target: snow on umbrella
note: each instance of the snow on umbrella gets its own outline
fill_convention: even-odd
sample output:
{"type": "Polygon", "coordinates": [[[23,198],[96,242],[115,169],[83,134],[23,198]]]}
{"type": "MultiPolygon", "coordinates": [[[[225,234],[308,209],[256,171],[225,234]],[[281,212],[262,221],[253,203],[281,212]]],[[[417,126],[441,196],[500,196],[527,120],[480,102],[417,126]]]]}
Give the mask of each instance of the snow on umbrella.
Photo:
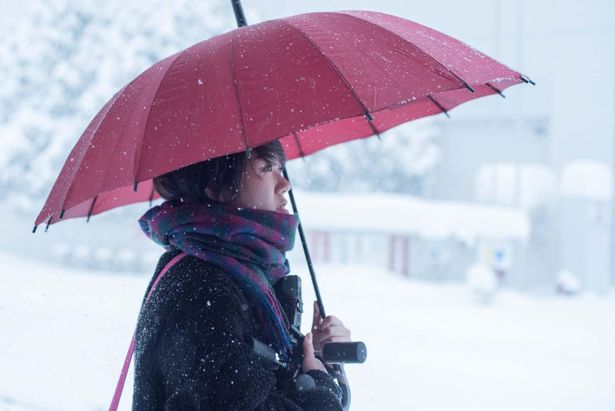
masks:
{"type": "Polygon", "coordinates": [[[480,97],[501,92],[508,86],[532,81],[459,41],[429,28],[395,16],[365,11],[309,13],[239,28],[196,44],[153,65],[118,92],[93,119],[69,155],[35,224],[52,224],[63,219],[96,214],[122,205],[157,198],[151,178],[200,161],[249,149],[280,138],[289,159],[307,155],[331,145],[378,134],[407,121],[447,111],[464,102],[480,97]]]}

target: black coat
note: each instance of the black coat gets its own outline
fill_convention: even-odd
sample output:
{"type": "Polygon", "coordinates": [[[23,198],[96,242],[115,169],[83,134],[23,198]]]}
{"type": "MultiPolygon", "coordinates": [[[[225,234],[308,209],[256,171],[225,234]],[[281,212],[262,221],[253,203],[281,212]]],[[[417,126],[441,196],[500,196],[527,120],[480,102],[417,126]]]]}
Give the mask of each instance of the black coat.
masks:
{"type": "MultiPolygon", "coordinates": [[[[158,284],[150,299],[142,307],[137,326],[135,353],[135,379],[133,401],[133,410],[341,410],[339,387],[327,373],[316,370],[307,372],[316,381],[316,388],[308,392],[290,393],[278,390],[273,367],[253,354],[244,338],[252,336],[262,340],[254,315],[242,290],[222,269],[195,257],[186,256],[170,268],[158,284]]],[[[154,278],[177,253],[168,251],[160,259],[154,278]]]]}

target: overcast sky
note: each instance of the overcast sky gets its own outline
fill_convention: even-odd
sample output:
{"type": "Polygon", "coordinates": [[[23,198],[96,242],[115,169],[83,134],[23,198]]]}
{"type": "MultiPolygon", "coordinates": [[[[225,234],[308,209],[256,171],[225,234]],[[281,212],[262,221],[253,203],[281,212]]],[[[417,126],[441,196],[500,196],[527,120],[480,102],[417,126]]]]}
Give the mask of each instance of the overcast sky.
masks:
{"type": "MultiPolygon", "coordinates": [[[[589,0],[582,2],[574,0],[470,0],[463,1],[453,0],[425,1],[375,0],[312,0],[308,1],[288,0],[243,0],[243,4],[249,23],[312,11],[359,9],[379,11],[397,15],[426,25],[468,42],[510,65],[515,65],[517,69],[528,71],[525,67],[518,67],[519,57],[510,43],[518,42],[520,27],[524,35],[522,41],[527,42],[541,41],[554,36],[603,33],[615,34],[615,2],[608,0],[589,0]]],[[[27,13],[32,0],[0,0],[0,33],[4,35],[13,24],[27,24],[27,13]]],[[[143,7],[147,7],[147,0],[142,0],[143,7]]],[[[229,14],[233,15],[229,1],[229,14]]]]}
{"type": "MultiPolygon", "coordinates": [[[[426,25],[470,43],[485,52],[522,71],[533,72],[532,62],[542,67],[541,57],[545,59],[549,56],[533,56],[528,60],[520,57],[518,43],[526,48],[529,43],[550,41],[553,37],[604,34],[612,37],[615,33],[615,2],[608,0],[589,0],[582,2],[575,0],[449,0],[427,1],[373,0],[312,0],[308,1],[288,0],[242,0],[249,23],[312,11],[355,9],[375,10],[397,15],[426,25]],[[519,36],[520,28],[524,35],[519,36]]],[[[32,0],[0,0],[0,34],[10,35],[9,28],[14,24],[27,24],[27,12],[32,0]]],[[[142,0],[143,7],[147,7],[148,1],[142,0]]],[[[229,1],[229,14],[233,15],[229,1]]],[[[593,40],[587,46],[592,47],[593,40]]]]}

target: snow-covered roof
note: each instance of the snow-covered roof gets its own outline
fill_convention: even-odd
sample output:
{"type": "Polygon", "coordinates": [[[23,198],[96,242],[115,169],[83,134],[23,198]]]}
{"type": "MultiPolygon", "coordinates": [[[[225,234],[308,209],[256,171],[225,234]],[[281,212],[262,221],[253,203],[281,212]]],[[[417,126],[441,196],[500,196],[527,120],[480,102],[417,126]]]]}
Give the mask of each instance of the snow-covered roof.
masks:
{"type": "Polygon", "coordinates": [[[564,196],[576,198],[584,198],[598,200],[607,200],[611,198],[612,182],[611,172],[609,168],[606,164],[595,161],[576,161],[570,163],[563,169],[561,179],[561,191],[564,196]]]}
{"type": "Polygon", "coordinates": [[[517,201],[523,209],[529,210],[536,206],[547,204],[557,198],[558,182],[552,170],[543,165],[537,164],[492,163],[481,166],[476,176],[476,198],[481,201],[501,203],[514,205],[517,201]]]}
{"type": "Polygon", "coordinates": [[[527,239],[530,231],[530,222],[526,213],[519,209],[499,206],[480,205],[472,203],[451,202],[426,200],[410,196],[389,194],[333,194],[302,192],[296,192],[295,196],[297,201],[302,222],[307,229],[319,229],[385,232],[404,234],[414,234],[426,237],[437,238],[457,237],[470,242],[483,238],[494,239],[527,239]]]}

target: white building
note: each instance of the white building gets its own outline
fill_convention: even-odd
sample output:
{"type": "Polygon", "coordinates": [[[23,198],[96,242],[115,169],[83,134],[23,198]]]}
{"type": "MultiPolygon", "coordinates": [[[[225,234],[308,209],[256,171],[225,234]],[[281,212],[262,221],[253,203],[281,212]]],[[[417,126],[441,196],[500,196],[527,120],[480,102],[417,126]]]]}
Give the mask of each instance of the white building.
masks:
{"type": "Polygon", "coordinates": [[[536,87],[516,86],[505,92],[508,98],[490,97],[469,103],[451,112],[452,120],[440,119],[442,158],[432,196],[440,200],[474,201],[518,207],[527,211],[532,225],[526,260],[527,284],[553,282],[559,270],[570,270],[576,274],[585,288],[603,291],[615,283],[615,207],[612,198],[615,138],[615,9],[611,2],[594,0],[582,4],[568,0],[559,2],[517,2],[502,0],[492,2],[490,12],[497,23],[487,36],[466,39],[478,48],[529,76],[538,83],[536,87]],[[580,160],[600,165],[598,173],[574,169],[580,160]],[[594,185],[597,178],[600,182],[600,198],[578,190],[594,185]],[[577,188],[573,195],[566,187],[572,184],[577,188]]]}
{"type": "MultiPolygon", "coordinates": [[[[375,194],[355,195],[319,194],[300,192],[296,194],[302,223],[307,234],[311,257],[316,263],[326,263],[371,265],[387,269],[409,278],[437,281],[463,281],[470,266],[478,262],[491,267],[505,283],[517,286],[523,282],[524,249],[530,234],[529,218],[524,211],[508,207],[434,201],[398,195],[375,194]]],[[[292,264],[301,264],[304,258],[297,238],[297,245],[289,258],[292,264]]]]}

